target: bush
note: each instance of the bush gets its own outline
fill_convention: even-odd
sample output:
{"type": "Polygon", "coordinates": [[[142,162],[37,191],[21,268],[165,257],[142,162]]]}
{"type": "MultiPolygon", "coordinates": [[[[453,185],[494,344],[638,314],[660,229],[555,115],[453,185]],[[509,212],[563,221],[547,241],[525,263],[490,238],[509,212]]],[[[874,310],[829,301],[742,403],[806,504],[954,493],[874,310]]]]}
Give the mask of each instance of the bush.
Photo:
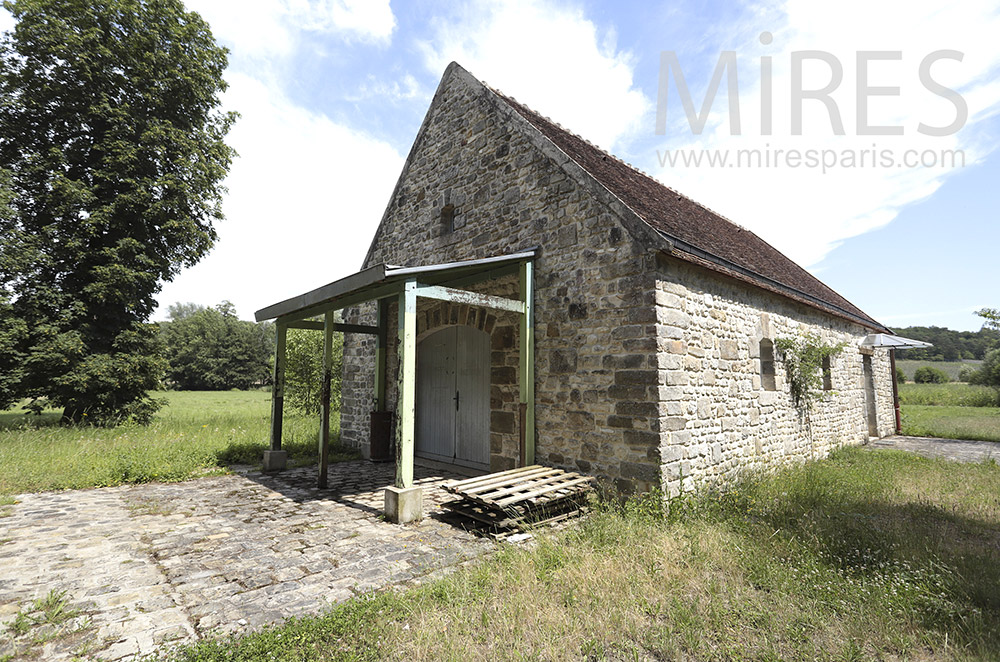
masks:
{"type": "Polygon", "coordinates": [[[950,382],[949,376],[942,370],[929,366],[924,366],[916,370],[914,374],[914,382],[919,383],[931,383],[938,384],[950,382]]]}
{"type": "Polygon", "coordinates": [[[974,383],[976,376],[979,371],[975,368],[971,367],[965,367],[960,370],[958,378],[958,381],[963,382],[970,383],[974,383]]]}
{"type": "Polygon", "coordinates": [[[905,384],[907,380],[905,373],[901,367],[896,366],[896,378],[898,384],[905,384]]]}
{"type": "Polygon", "coordinates": [[[974,376],[976,383],[994,387],[1000,390],[1000,347],[987,352],[981,367],[974,376]]]}

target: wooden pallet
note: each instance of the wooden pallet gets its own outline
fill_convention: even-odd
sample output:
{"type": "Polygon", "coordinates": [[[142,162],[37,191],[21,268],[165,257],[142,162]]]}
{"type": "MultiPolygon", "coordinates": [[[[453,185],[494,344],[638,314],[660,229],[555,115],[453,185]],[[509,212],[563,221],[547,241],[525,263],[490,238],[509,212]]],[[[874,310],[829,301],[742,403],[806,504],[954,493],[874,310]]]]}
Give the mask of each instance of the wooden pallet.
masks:
{"type": "Polygon", "coordinates": [[[523,531],[529,528],[560,521],[580,514],[586,510],[586,495],[591,490],[594,478],[576,473],[534,465],[516,469],[448,483],[442,488],[460,498],[441,505],[451,511],[475,521],[478,525],[489,528],[494,536],[498,532],[523,531]]]}

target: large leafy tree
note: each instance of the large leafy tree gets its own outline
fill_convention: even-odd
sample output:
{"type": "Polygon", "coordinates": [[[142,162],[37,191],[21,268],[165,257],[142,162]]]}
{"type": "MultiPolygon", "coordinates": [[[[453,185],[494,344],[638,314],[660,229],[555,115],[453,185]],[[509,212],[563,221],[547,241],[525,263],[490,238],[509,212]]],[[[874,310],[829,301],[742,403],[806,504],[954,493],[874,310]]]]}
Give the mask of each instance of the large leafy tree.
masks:
{"type": "Polygon", "coordinates": [[[232,303],[224,302],[213,308],[206,308],[189,304],[175,304],[168,309],[171,320],[160,325],[169,365],[167,375],[171,387],[183,390],[213,390],[244,389],[267,382],[270,377],[273,342],[273,324],[257,324],[239,319],[232,303]]]}
{"type": "Polygon", "coordinates": [[[0,383],[0,397],[42,397],[63,408],[68,420],[114,421],[126,417],[146,420],[156,408],[146,392],[157,385],[163,368],[155,325],[146,324],[161,283],[204,256],[217,236],[212,224],[221,218],[222,182],[234,153],[223,141],[235,116],[218,111],[227,51],[216,44],[207,24],[178,0],[4,0],[17,26],[0,41],[0,171],[6,171],[7,214],[0,213],[0,305],[12,324],[0,326],[0,340],[14,341],[0,356],[0,361],[16,359],[18,371],[6,388],[0,383]]]}

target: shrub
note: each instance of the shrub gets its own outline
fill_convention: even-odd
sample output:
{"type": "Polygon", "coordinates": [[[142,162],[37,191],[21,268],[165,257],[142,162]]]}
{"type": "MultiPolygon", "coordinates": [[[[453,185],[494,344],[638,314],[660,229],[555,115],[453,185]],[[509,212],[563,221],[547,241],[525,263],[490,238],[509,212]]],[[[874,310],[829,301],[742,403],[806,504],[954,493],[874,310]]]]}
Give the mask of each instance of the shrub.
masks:
{"type": "Polygon", "coordinates": [[[964,367],[959,371],[958,381],[962,382],[971,383],[976,379],[976,375],[979,371],[975,368],[971,367],[964,367]]]}
{"type": "Polygon", "coordinates": [[[900,366],[896,366],[896,378],[898,384],[905,384],[907,380],[905,373],[900,366]]]}
{"type": "Polygon", "coordinates": [[[946,383],[951,380],[944,371],[930,366],[924,366],[917,369],[914,374],[914,382],[919,383],[932,383],[937,384],[946,383]]]}

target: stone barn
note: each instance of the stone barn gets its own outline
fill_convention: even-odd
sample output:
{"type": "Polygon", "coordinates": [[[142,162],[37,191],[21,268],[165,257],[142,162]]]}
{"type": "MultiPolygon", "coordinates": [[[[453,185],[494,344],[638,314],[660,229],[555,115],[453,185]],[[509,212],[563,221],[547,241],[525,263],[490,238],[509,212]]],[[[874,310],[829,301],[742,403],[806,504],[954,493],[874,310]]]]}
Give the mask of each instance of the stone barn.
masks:
{"type": "Polygon", "coordinates": [[[833,448],[891,434],[896,428],[892,351],[876,339],[890,331],[754,234],[671,189],[482,82],[453,62],[443,75],[359,273],[259,311],[257,320],[274,319],[279,324],[271,466],[280,466],[283,329],[301,327],[345,332],[340,440],[369,454],[386,455],[385,437],[394,437],[398,489],[411,488],[413,457],[459,465],[486,473],[537,463],[596,475],[628,493],[659,487],[667,494],[735,476],[738,472],[823,456],[833,448]],[[775,339],[800,337],[807,332],[847,347],[824,365],[825,396],[806,417],[793,401],[775,339]]]}

